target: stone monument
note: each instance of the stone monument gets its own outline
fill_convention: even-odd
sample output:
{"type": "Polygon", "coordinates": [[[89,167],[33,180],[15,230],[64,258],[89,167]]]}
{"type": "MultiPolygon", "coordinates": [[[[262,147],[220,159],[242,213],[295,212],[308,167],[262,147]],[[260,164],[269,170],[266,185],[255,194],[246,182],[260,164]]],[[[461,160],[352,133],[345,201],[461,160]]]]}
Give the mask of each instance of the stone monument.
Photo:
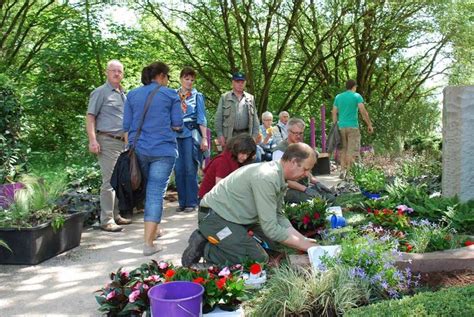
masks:
{"type": "Polygon", "coordinates": [[[442,192],[444,196],[451,197],[457,194],[462,201],[474,199],[474,86],[459,86],[455,87],[446,87],[443,92],[444,96],[443,107],[443,126],[442,130],[443,134],[442,167],[442,192]]]}

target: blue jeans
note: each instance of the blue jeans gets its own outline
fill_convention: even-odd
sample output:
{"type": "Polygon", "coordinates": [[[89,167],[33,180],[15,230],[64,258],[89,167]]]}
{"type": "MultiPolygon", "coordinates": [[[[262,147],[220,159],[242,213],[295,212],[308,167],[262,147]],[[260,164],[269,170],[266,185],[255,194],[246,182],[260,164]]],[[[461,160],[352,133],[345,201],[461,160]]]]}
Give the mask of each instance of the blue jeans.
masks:
{"type": "Polygon", "coordinates": [[[186,138],[177,138],[179,156],[176,161],[175,170],[175,180],[178,194],[179,208],[194,207],[198,205],[198,179],[197,174],[199,162],[198,157],[198,152],[199,150],[192,137],[186,138]]]}
{"type": "Polygon", "coordinates": [[[175,162],[175,157],[167,156],[150,156],[142,155],[137,152],[138,157],[143,176],[146,177],[147,182],[146,187],[146,195],[144,219],[145,222],[151,222],[160,223],[161,221],[163,209],[163,200],[175,162]]]}

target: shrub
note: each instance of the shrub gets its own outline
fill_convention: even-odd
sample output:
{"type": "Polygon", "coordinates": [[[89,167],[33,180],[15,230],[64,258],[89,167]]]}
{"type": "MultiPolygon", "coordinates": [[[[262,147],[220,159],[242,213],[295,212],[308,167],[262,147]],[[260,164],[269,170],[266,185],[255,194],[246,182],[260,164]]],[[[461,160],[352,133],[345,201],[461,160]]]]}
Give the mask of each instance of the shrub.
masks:
{"type": "Polygon", "coordinates": [[[446,288],[436,292],[426,292],[417,294],[411,297],[405,297],[399,300],[390,300],[355,309],[349,310],[345,316],[351,317],[364,316],[362,317],[375,316],[380,317],[387,316],[387,317],[396,316],[472,316],[474,311],[474,304],[472,300],[474,297],[474,285],[468,285],[470,286],[446,288]]]}
{"type": "Polygon", "coordinates": [[[321,227],[324,227],[326,220],[326,214],[327,202],[323,199],[318,198],[297,204],[291,204],[284,207],[285,214],[296,229],[302,231],[302,230],[307,231],[314,230],[321,227]]]}
{"type": "Polygon", "coordinates": [[[5,75],[0,74],[0,184],[5,182],[14,180],[17,175],[24,169],[26,162],[26,154],[28,151],[27,147],[21,142],[22,118],[23,108],[15,92],[15,90],[5,75]]]}
{"type": "Polygon", "coordinates": [[[7,210],[0,210],[0,227],[12,228],[13,227],[31,227],[48,221],[52,221],[53,227],[57,228],[61,226],[63,221],[63,211],[56,207],[56,202],[64,188],[64,183],[59,181],[55,182],[47,183],[42,179],[31,176],[25,175],[20,180],[25,187],[15,193],[15,202],[9,206],[7,210]]]}

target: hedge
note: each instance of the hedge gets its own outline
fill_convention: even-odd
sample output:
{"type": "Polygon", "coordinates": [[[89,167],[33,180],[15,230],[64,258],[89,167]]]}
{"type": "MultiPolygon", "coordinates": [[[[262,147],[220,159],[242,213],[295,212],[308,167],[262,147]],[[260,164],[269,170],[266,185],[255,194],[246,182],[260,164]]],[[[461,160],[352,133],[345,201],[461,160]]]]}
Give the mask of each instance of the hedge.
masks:
{"type": "Polygon", "coordinates": [[[474,316],[474,284],[462,287],[455,287],[447,288],[434,292],[427,292],[419,293],[413,296],[395,300],[389,300],[370,305],[349,310],[345,316],[351,317],[364,316],[362,317],[374,316],[381,317],[385,316],[389,317],[396,316],[413,316],[420,317],[429,316],[470,317],[474,316]]]}

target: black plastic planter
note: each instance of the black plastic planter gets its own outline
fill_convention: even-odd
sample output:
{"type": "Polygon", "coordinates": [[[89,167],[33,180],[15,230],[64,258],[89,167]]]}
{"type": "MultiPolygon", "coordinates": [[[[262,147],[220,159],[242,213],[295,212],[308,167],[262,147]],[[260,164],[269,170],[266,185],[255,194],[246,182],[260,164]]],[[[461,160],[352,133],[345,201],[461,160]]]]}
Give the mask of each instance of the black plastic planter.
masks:
{"type": "Polygon", "coordinates": [[[4,248],[0,248],[0,264],[15,264],[34,265],[53,257],[80,244],[83,226],[83,222],[84,212],[67,215],[64,225],[59,229],[55,233],[50,223],[46,223],[32,228],[23,228],[19,229],[11,228],[0,228],[0,238],[11,248],[12,252],[4,248]]]}

